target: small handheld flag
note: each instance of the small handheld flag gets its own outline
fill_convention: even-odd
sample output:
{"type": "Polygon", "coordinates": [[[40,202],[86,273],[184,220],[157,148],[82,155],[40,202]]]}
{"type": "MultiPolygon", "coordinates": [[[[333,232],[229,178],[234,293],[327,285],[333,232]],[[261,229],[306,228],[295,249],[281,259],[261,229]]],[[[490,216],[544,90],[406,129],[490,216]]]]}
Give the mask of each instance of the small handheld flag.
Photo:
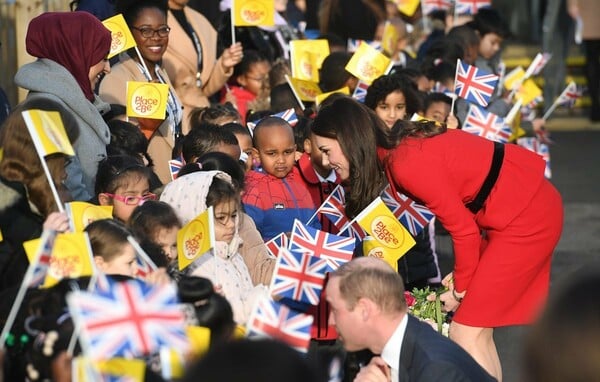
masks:
{"type": "Polygon", "coordinates": [[[164,120],[166,116],[166,111],[169,89],[169,85],[160,83],[139,82],[133,81],[127,81],[127,116],[133,117],[164,120]]]}
{"type": "Polygon", "coordinates": [[[288,249],[289,244],[289,240],[286,234],[283,232],[281,233],[265,243],[269,254],[273,257],[277,257],[282,249],[288,249]]]}
{"type": "Polygon", "coordinates": [[[292,77],[297,79],[318,82],[319,80],[319,70],[324,60],[329,54],[329,44],[327,40],[323,39],[319,39],[317,40],[294,40],[290,41],[290,47],[291,65],[292,77]]]}
{"type": "Polygon", "coordinates": [[[112,38],[110,51],[108,55],[109,59],[122,52],[136,46],[136,42],[122,14],[118,14],[102,21],[105,27],[111,31],[111,38],[112,38]]]}
{"type": "Polygon", "coordinates": [[[70,230],[73,232],[83,232],[87,225],[97,220],[108,219],[114,218],[112,214],[113,208],[112,206],[100,206],[85,202],[75,201],[74,202],[70,202],[65,205],[70,224],[70,230]]]}
{"type": "Polygon", "coordinates": [[[349,72],[361,80],[369,84],[371,84],[375,79],[388,72],[391,68],[391,60],[380,52],[363,42],[359,47],[357,51],[353,54],[345,68],[349,72]]]}
{"type": "Polygon", "coordinates": [[[407,196],[398,192],[394,197],[393,191],[389,184],[388,184],[381,194],[381,199],[403,225],[414,236],[418,235],[425,227],[434,216],[434,214],[426,207],[416,202],[407,196]]]}
{"type": "Polygon", "coordinates": [[[232,24],[235,26],[275,26],[275,4],[273,0],[233,0],[231,7],[232,24]]]}
{"type": "Polygon", "coordinates": [[[213,248],[215,241],[213,208],[209,207],[208,209],[180,229],[177,235],[177,240],[178,262],[179,270],[182,270],[198,258],[213,248]]]}
{"type": "Polygon", "coordinates": [[[490,73],[471,65],[464,63],[459,59],[457,63],[457,69],[455,81],[455,93],[460,97],[477,104],[486,107],[493,93],[499,78],[499,77],[494,74],[490,73]]]}
{"type": "Polygon", "coordinates": [[[477,135],[496,142],[505,143],[509,140],[511,133],[510,127],[504,122],[504,119],[473,104],[470,104],[468,113],[463,126],[464,131],[477,135]]]}

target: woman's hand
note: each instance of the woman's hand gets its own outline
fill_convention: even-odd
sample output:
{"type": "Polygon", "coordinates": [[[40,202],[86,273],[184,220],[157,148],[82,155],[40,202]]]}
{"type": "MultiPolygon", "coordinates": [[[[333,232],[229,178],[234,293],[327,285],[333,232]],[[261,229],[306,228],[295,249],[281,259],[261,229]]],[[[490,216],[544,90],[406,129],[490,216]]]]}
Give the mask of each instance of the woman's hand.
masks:
{"type": "Polygon", "coordinates": [[[377,357],[373,357],[367,366],[362,367],[353,382],[387,382],[391,381],[391,371],[389,367],[381,357],[375,356],[377,357]]]}
{"type": "Polygon", "coordinates": [[[442,304],[442,309],[446,312],[450,312],[454,311],[459,307],[460,303],[460,302],[455,299],[453,295],[453,290],[448,290],[440,295],[440,300],[442,304]]]}
{"type": "Polygon", "coordinates": [[[447,288],[451,290],[454,288],[453,283],[453,272],[451,272],[445,276],[441,282],[442,285],[447,288]]]}
{"type": "Polygon", "coordinates": [[[44,230],[52,230],[60,232],[65,232],[69,230],[70,226],[68,217],[66,213],[62,212],[53,212],[48,215],[42,226],[44,230]]]}
{"type": "Polygon", "coordinates": [[[223,70],[227,72],[241,61],[243,57],[243,46],[239,42],[232,45],[224,50],[221,56],[221,62],[223,70]]]}

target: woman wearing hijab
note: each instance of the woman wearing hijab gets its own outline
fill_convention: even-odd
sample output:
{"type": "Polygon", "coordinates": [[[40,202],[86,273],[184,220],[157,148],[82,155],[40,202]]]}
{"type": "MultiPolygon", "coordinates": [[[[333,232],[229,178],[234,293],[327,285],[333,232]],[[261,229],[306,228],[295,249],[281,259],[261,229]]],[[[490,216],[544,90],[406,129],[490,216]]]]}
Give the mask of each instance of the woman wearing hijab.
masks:
{"type": "Polygon", "coordinates": [[[15,84],[29,91],[27,98],[46,98],[57,102],[75,117],[79,130],[79,138],[73,143],[76,155],[67,167],[67,176],[65,184],[74,200],[88,200],[92,198],[94,189],[94,180],[99,162],[106,157],[106,146],[110,141],[110,132],[100,113],[110,110],[109,105],[101,101],[93,92],[101,77],[111,71],[107,58],[111,43],[111,34],[98,19],[86,12],[47,12],[31,20],[26,37],[26,51],[38,60],[22,66],[15,76],[15,84]]]}

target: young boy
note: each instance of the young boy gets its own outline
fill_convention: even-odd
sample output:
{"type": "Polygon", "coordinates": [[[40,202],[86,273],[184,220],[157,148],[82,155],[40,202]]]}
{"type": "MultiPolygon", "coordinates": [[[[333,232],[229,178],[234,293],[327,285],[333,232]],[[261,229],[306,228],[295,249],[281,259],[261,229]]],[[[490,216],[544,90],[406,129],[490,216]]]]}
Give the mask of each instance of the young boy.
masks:
{"type": "Polygon", "coordinates": [[[289,233],[292,229],[294,218],[306,223],[316,211],[311,196],[294,169],[294,157],[296,150],[293,131],[290,125],[282,119],[277,117],[267,117],[259,122],[254,130],[253,143],[253,156],[256,162],[261,165],[263,172],[249,171],[246,177],[246,191],[242,198],[246,213],[252,217],[265,242],[283,232],[289,233]]]}
{"type": "Polygon", "coordinates": [[[510,31],[506,22],[497,11],[491,8],[484,8],[479,10],[472,20],[468,25],[474,29],[480,36],[479,51],[479,56],[475,62],[475,66],[496,74],[498,71],[498,65],[500,61],[500,50],[504,39],[510,36],[510,31]]]}

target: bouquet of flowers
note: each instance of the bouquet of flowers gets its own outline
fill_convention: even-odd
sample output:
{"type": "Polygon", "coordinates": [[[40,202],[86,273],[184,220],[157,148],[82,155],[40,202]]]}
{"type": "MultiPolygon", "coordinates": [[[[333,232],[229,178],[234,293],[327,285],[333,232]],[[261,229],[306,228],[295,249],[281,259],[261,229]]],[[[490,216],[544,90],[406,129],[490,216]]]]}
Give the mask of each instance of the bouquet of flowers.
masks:
{"type": "Polygon", "coordinates": [[[415,288],[410,292],[405,290],[405,297],[408,308],[408,312],[417,318],[431,325],[433,329],[447,337],[449,328],[449,322],[450,318],[446,312],[442,311],[441,307],[440,294],[446,291],[444,290],[435,291],[427,287],[421,289],[415,288]]]}

